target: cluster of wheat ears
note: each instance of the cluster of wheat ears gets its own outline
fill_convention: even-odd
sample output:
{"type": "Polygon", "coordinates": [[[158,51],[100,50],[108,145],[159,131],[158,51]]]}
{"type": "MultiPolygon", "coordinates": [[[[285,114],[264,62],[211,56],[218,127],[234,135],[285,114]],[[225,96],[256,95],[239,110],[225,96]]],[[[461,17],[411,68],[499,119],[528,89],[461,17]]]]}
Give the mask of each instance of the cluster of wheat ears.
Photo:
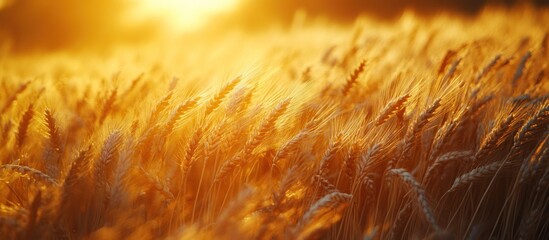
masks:
{"type": "Polygon", "coordinates": [[[549,234],[549,130],[548,31],[549,13],[536,10],[510,12],[493,9],[473,19],[460,20],[447,15],[425,20],[408,14],[394,24],[378,24],[360,18],[352,28],[321,23],[308,25],[296,23],[288,30],[276,30],[252,36],[237,34],[207,43],[171,44],[164,52],[136,54],[114,63],[82,60],[86,58],[65,55],[9,57],[2,60],[0,107],[0,239],[317,239],[453,239],[542,239],[549,234]]]}

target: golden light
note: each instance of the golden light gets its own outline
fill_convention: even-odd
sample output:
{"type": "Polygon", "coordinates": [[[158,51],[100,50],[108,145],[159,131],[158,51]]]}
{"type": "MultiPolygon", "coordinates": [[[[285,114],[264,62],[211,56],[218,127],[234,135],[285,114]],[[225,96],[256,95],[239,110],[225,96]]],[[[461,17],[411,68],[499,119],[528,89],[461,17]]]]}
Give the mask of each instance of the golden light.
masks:
{"type": "Polygon", "coordinates": [[[0,0],[0,9],[6,5],[8,4],[8,0],[0,0]]]}
{"type": "Polygon", "coordinates": [[[239,0],[141,0],[137,7],[136,15],[140,16],[157,18],[165,22],[170,29],[176,31],[187,31],[196,29],[203,25],[213,15],[229,11],[235,7],[239,0]]]}
{"type": "Polygon", "coordinates": [[[471,1],[433,0],[83,0],[0,0],[0,239],[127,239],[131,240],[168,239],[466,239],[548,239],[549,231],[549,177],[549,7],[488,5],[475,14],[471,1]],[[462,4],[466,7],[457,13],[452,10],[462,4]]]}

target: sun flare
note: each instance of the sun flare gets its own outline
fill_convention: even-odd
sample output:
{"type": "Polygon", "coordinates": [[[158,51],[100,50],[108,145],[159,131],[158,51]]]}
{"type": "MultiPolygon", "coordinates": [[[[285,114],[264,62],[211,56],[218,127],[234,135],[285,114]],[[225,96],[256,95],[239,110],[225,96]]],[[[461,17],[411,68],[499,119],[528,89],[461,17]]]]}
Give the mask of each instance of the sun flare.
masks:
{"type": "Polygon", "coordinates": [[[140,0],[141,2],[137,8],[137,14],[141,16],[150,16],[159,17],[167,23],[170,28],[179,31],[183,31],[195,29],[199,27],[207,21],[209,17],[216,14],[229,11],[234,8],[239,0],[140,0]]]}

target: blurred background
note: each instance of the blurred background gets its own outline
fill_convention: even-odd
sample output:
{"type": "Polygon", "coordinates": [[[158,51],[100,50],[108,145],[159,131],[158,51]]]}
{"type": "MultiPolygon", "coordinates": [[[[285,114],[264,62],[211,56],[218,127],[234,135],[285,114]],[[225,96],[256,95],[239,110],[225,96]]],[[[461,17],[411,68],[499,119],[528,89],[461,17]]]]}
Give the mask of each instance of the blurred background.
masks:
{"type": "Polygon", "coordinates": [[[339,1],[321,0],[304,0],[300,1],[284,0],[279,1],[259,0],[249,0],[242,4],[238,10],[246,19],[240,19],[237,25],[244,25],[248,22],[248,27],[258,27],[272,20],[281,21],[287,23],[294,13],[295,9],[302,9],[312,16],[325,16],[335,21],[344,22],[353,21],[359,14],[365,14],[383,20],[390,20],[399,16],[405,10],[412,10],[417,13],[423,15],[430,15],[445,12],[454,12],[472,16],[486,5],[494,5],[508,7],[512,7],[519,4],[532,4],[538,7],[546,6],[549,2],[549,0],[535,0],[531,1],[509,0],[343,0],[339,1]]]}
{"type": "Polygon", "coordinates": [[[299,1],[289,0],[78,0],[0,0],[0,45],[14,53],[35,52],[70,49],[84,49],[88,50],[103,49],[119,44],[137,43],[151,40],[160,35],[165,36],[200,31],[206,29],[226,30],[237,29],[244,31],[261,31],[275,25],[284,27],[289,25],[297,11],[305,12],[309,18],[321,17],[331,22],[344,24],[351,22],[362,13],[383,21],[389,21],[399,16],[404,10],[412,10],[418,14],[427,16],[444,12],[451,12],[466,15],[473,15],[487,5],[496,5],[504,7],[512,7],[518,4],[528,4],[538,7],[547,7],[549,0],[533,0],[529,1],[511,0],[341,0],[303,0],[299,1]]]}

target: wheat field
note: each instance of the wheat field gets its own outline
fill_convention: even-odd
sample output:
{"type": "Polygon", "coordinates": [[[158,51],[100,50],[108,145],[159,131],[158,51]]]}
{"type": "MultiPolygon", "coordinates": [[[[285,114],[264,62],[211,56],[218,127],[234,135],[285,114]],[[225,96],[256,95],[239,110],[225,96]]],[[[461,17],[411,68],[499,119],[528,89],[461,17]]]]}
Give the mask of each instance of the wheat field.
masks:
{"type": "Polygon", "coordinates": [[[68,53],[3,56],[0,60],[0,180],[0,238],[5,239],[545,239],[549,234],[549,66],[549,11],[529,8],[512,10],[487,9],[478,16],[469,18],[446,14],[424,19],[409,12],[396,22],[382,24],[367,18],[360,18],[350,27],[321,21],[306,24],[296,21],[289,30],[277,29],[257,34],[237,33],[218,38],[175,41],[133,49],[121,49],[115,54],[99,57],[68,53]]]}

